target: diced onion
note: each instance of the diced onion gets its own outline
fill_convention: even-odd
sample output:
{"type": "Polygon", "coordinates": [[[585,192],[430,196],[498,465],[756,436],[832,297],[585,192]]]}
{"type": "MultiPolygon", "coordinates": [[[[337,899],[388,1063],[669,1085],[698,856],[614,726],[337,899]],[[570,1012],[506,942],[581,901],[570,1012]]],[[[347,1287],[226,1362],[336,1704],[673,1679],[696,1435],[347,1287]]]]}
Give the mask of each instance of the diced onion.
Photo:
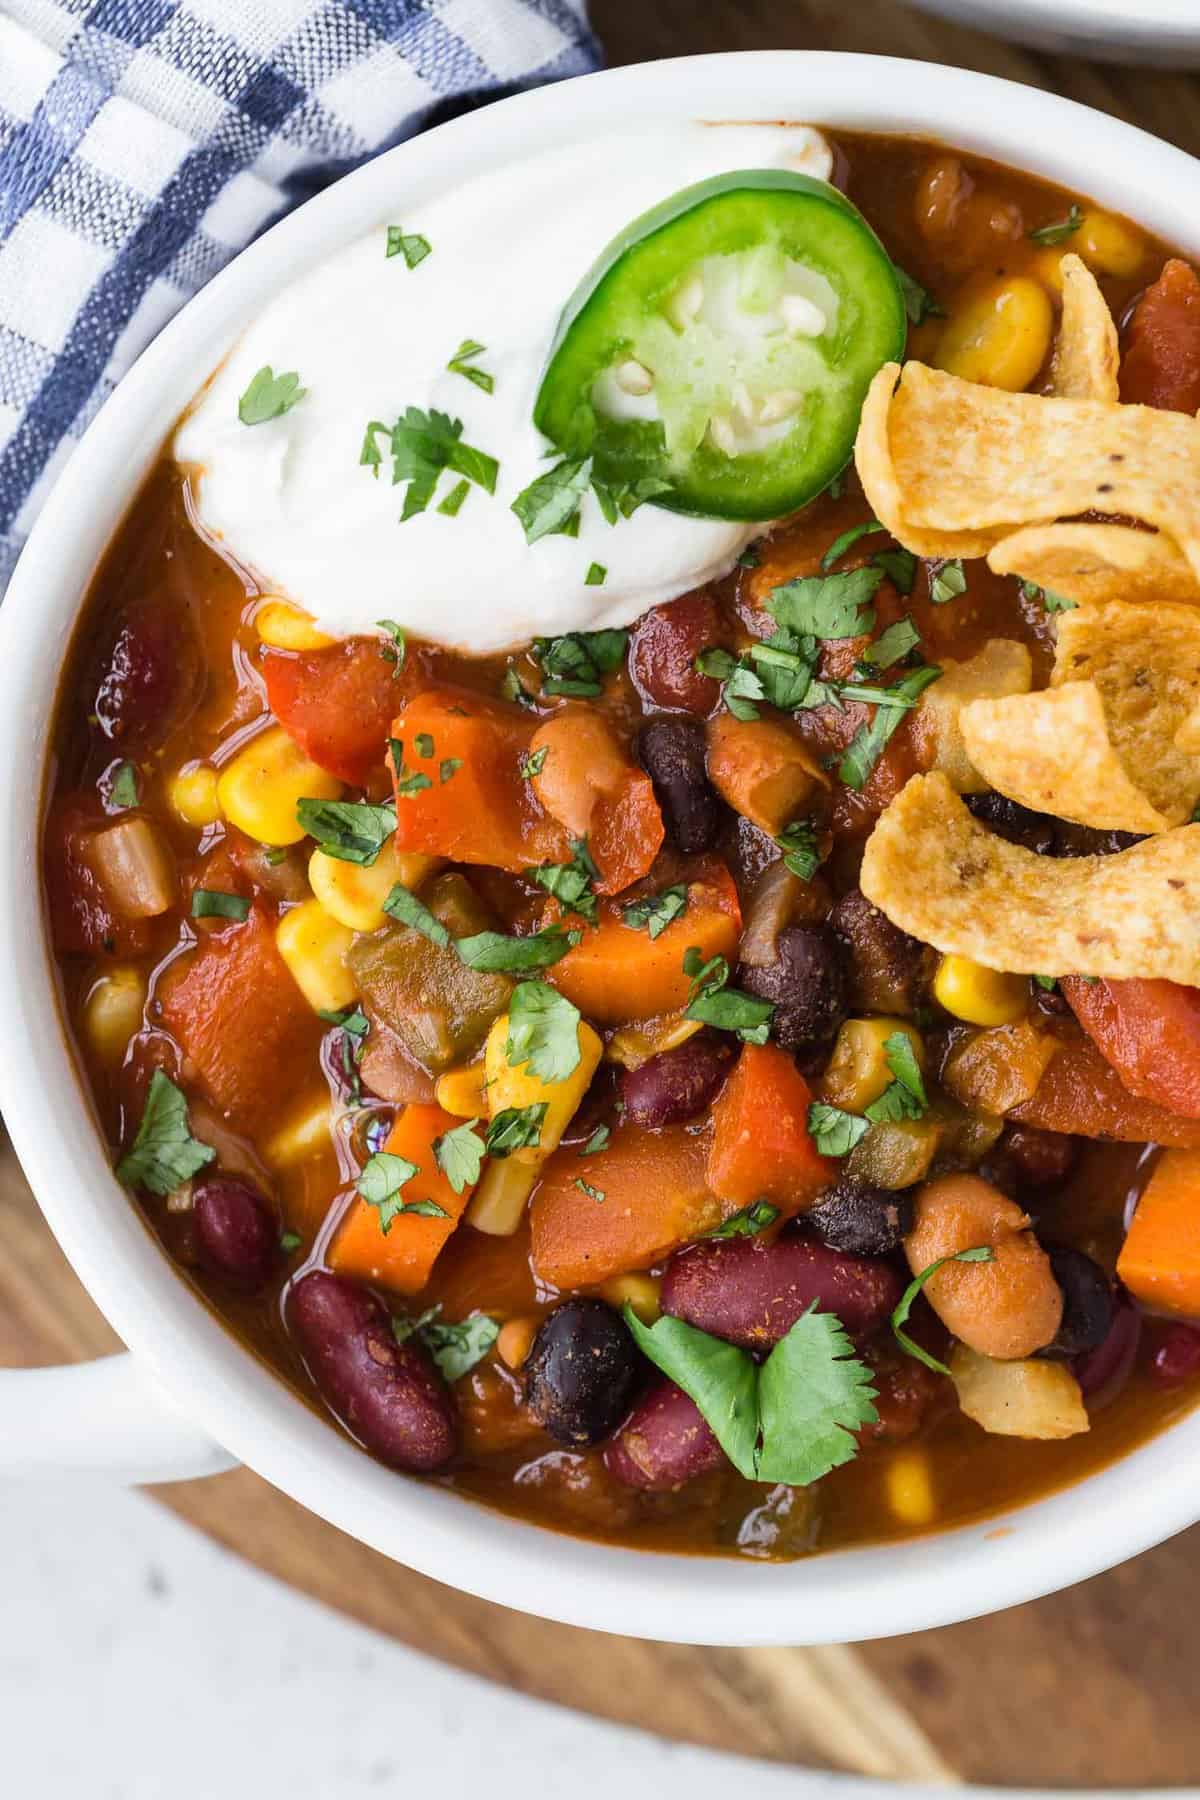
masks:
{"type": "Polygon", "coordinates": [[[88,848],[88,859],[116,912],[129,919],[157,917],[170,909],[175,899],[176,887],[175,874],[169,846],[149,820],[139,817],[125,817],[92,836],[88,848]]]}

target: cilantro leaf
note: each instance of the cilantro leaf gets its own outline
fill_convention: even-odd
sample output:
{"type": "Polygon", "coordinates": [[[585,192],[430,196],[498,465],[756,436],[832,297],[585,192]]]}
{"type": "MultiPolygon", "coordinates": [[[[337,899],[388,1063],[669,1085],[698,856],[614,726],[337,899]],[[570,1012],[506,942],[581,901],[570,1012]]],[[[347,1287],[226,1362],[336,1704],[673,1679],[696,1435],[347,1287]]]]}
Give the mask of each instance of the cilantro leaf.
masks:
{"type": "Polygon", "coordinates": [[[334,1009],[317,1009],[317,1015],[325,1022],[346,1032],[355,1037],[364,1037],[369,1031],[369,1022],[360,1005],[352,1008],[334,1009]]]}
{"type": "Polygon", "coordinates": [[[129,761],[123,761],[117,767],[110,780],[108,792],[110,803],[122,809],[137,807],[139,799],[139,784],[137,765],[129,761]]]}
{"type": "Polygon", "coordinates": [[[1027,599],[1034,601],[1041,601],[1046,612],[1051,615],[1076,609],[1078,602],[1043,588],[1030,581],[1024,579],[1021,583],[1021,593],[1027,599]]]}
{"type": "Polygon", "coordinates": [[[431,1199],[425,1198],[409,1202],[403,1199],[402,1190],[419,1172],[418,1164],[388,1151],[377,1151],[367,1160],[355,1184],[356,1190],[365,1202],[378,1210],[381,1233],[387,1235],[395,1218],[406,1213],[427,1217],[448,1217],[446,1210],[431,1199]]]}
{"type": "Polygon", "coordinates": [[[811,820],[795,820],[774,840],[784,852],[784,864],[789,871],[803,881],[811,881],[824,858],[820,847],[816,830],[811,820]]]}
{"type": "Polygon", "coordinates": [[[871,669],[885,670],[901,660],[921,643],[920,634],[910,618],[905,618],[886,628],[877,639],[864,650],[860,662],[871,669]]]}
{"type": "Polygon", "coordinates": [[[735,718],[743,721],[759,719],[760,715],[756,702],[767,699],[760,675],[744,663],[738,663],[724,684],[723,697],[726,707],[735,718]]]}
{"type": "Polygon", "coordinates": [[[988,1246],[977,1246],[937,1259],[917,1274],[907,1287],[891,1317],[892,1330],[901,1348],[908,1354],[935,1372],[948,1376],[951,1371],[907,1335],[902,1328],[908,1320],[913,1305],[929,1279],[948,1263],[954,1261],[968,1263],[989,1262],[994,1260],[994,1250],[988,1246]]]}
{"type": "Polygon", "coordinates": [[[141,1120],[131,1149],[117,1165],[116,1175],[127,1187],[144,1189],[160,1197],[166,1197],[215,1159],[215,1150],[192,1137],[189,1128],[187,1102],[183,1093],[161,1069],[155,1069],[151,1079],[141,1120]]]}
{"type": "Polygon", "coordinates": [[[541,773],[548,755],[549,746],[544,745],[536,751],[524,757],[519,766],[519,773],[522,779],[529,780],[541,773]]]}
{"type": "Polygon", "coordinates": [[[308,390],[301,387],[299,374],[294,371],[275,376],[270,365],[264,365],[255,374],[238,401],[238,416],[243,425],[250,426],[269,421],[286,413],[306,396],[308,390]]]}
{"type": "Polygon", "coordinates": [[[655,894],[646,895],[624,906],[622,910],[622,921],[627,928],[635,930],[645,928],[652,940],[657,939],[671,923],[685,912],[688,899],[688,884],[680,883],[666,888],[655,894]]]}
{"type": "Polygon", "coordinates": [[[486,1313],[474,1313],[464,1320],[452,1323],[444,1323],[434,1317],[427,1316],[419,1328],[419,1334],[445,1380],[452,1383],[471,1371],[490,1351],[499,1335],[499,1322],[486,1313]]]}
{"type": "Polygon", "coordinates": [[[520,1148],[535,1147],[540,1143],[542,1127],[548,1107],[548,1102],[542,1101],[519,1108],[506,1108],[497,1113],[487,1129],[486,1147],[489,1155],[501,1160],[520,1148]]]}
{"type": "Polygon", "coordinates": [[[911,324],[920,325],[929,317],[945,317],[944,310],[918,281],[897,265],[893,265],[900,286],[906,313],[911,324]]]}
{"type": "Polygon", "coordinates": [[[710,1240],[723,1240],[739,1237],[752,1237],[769,1228],[779,1218],[779,1209],[765,1200],[759,1200],[741,1209],[728,1217],[718,1227],[703,1235],[710,1240]]]}
{"type": "Polygon", "coordinates": [[[589,1156],[599,1153],[607,1147],[611,1136],[611,1127],[605,1123],[596,1127],[579,1151],[579,1156],[589,1156]]]}
{"type": "Polygon", "coordinates": [[[447,493],[439,503],[436,509],[439,515],[456,517],[467,497],[470,490],[470,484],[466,477],[462,477],[447,493]]]}
{"type": "Polygon", "coordinates": [[[1076,233],[1082,225],[1084,216],[1081,208],[1078,203],[1072,202],[1066,217],[1029,231],[1027,235],[1029,239],[1041,245],[1057,245],[1076,233]]]}
{"type": "Polygon", "coordinates": [[[335,859],[362,866],[372,866],[396,828],[396,815],[392,806],[302,798],[297,802],[296,816],[306,833],[315,839],[325,854],[335,859]]]}
{"type": "Polygon", "coordinates": [[[886,532],[888,528],[872,517],[864,522],[852,526],[840,534],[828,548],[821,559],[821,568],[826,574],[840,558],[862,537],[886,532]]]}
{"type": "Polygon", "coordinates": [[[566,910],[577,913],[593,925],[597,920],[597,900],[593,890],[596,869],[586,848],[586,840],[578,840],[571,845],[574,853],[570,862],[561,864],[545,863],[525,869],[525,877],[543,888],[560,902],[566,910]]]}
{"type": "Polygon", "coordinates": [[[637,1344],[647,1358],[691,1397],[736,1469],[748,1479],[755,1479],[759,1430],[757,1366],[747,1352],[664,1313],[651,1327],[645,1326],[627,1304],[623,1314],[637,1344]]]}
{"type": "Polygon", "coordinates": [[[427,239],[419,233],[406,234],[400,226],[390,224],[387,228],[387,236],[385,256],[389,259],[397,255],[402,255],[407,266],[410,270],[415,268],[431,254],[432,247],[427,239]]]}
{"type": "Polygon", "coordinates": [[[900,594],[907,597],[911,594],[915,581],[917,566],[917,557],[910,551],[903,548],[877,551],[871,558],[872,563],[881,569],[890,578],[900,594]]]}
{"type": "Polygon", "coordinates": [[[463,758],[450,757],[441,760],[439,764],[439,783],[444,784],[452,778],[462,766],[463,758]]]}
{"type": "Polygon", "coordinates": [[[587,457],[564,459],[539,476],[517,495],[511,505],[524,530],[527,544],[533,544],[545,536],[563,532],[578,515],[582,498],[591,483],[593,461],[587,457]]]}
{"type": "Polygon", "coordinates": [[[606,1198],[606,1191],[587,1182],[581,1175],[574,1178],[573,1185],[588,1197],[598,1204],[602,1204],[606,1198]]]}
{"type": "Polygon", "coordinates": [[[473,1118],[435,1138],[432,1143],[435,1160],[454,1192],[459,1195],[479,1180],[485,1148],[483,1140],[478,1136],[474,1128],[479,1122],[478,1118],[473,1118]]]}
{"type": "Polygon", "coordinates": [[[584,584],[590,586],[596,586],[603,585],[607,575],[607,570],[606,566],[592,560],[587,571],[584,584]]]}
{"type": "Polygon", "coordinates": [[[870,1129],[870,1122],[864,1118],[823,1102],[813,1102],[808,1109],[808,1129],[817,1149],[821,1154],[834,1157],[846,1156],[865,1136],[870,1129]]]}
{"type": "Polygon", "coordinates": [[[459,956],[466,966],[480,972],[520,972],[548,967],[558,961],[582,939],[580,930],[564,930],[560,925],[552,925],[526,936],[510,936],[494,931],[486,931],[459,938],[454,943],[459,956]]]}
{"type": "Polygon", "coordinates": [[[547,696],[597,697],[603,690],[603,677],[619,668],[624,660],[629,633],[623,628],[609,628],[591,632],[570,633],[556,638],[534,638],[531,649],[543,673],[542,693],[547,696]]]}
{"type": "Polygon", "coordinates": [[[388,634],[393,640],[392,645],[382,646],[383,653],[394,665],[394,676],[398,676],[404,664],[406,656],[406,632],[395,620],[384,619],[376,621],[377,627],[388,634]]]}
{"type": "MultiPolygon", "coordinates": [[[[494,457],[462,441],[463,422],[435,409],[427,411],[410,405],[397,419],[389,431],[393,484],[408,483],[400,521],[405,521],[428,507],[442,471],[449,470],[494,494],[499,465],[494,457]]],[[[389,429],[376,420],[368,425],[360,460],[377,472],[381,456],[375,441],[375,433],[389,429]]]]}
{"type": "Polygon", "coordinates": [[[580,1014],[577,1008],[548,984],[540,981],[526,981],[516,987],[509,1003],[509,1026],[505,1055],[511,1068],[528,1063],[529,1073],[546,1083],[561,1081],[571,1074],[580,1062],[579,1032],[580,1014]]]}
{"type": "Polygon", "coordinates": [[[928,1101],[923,1079],[910,1039],[905,1032],[894,1032],[884,1040],[885,1059],[893,1079],[881,1095],[864,1109],[866,1118],[873,1123],[889,1122],[920,1117],[927,1109],[928,1101]]]}
{"type": "Polygon", "coordinates": [[[833,640],[862,636],[873,628],[875,617],[870,602],[884,577],[881,569],[869,565],[839,574],[797,578],[774,589],[765,602],[766,609],[782,628],[798,635],[833,640]]]}
{"type": "Polygon", "coordinates": [[[450,932],[409,889],[400,883],[395,883],[382,904],[382,909],[399,922],[416,930],[437,946],[447,948],[452,943],[450,932]]]}
{"type": "Polygon", "coordinates": [[[878,706],[874,718],[867,724],[859,728],[838,765],[838,776],[846,786],[859,791],[865,786],[879,758],[898,726],[924,690],[941,676],[941,668],[925,664],[888,690],[888,704],[878,706]]]}
{"type": "Polygon", "coordinates": [[[227,892],[198,887],[192,891],[190,913],[193,918],[216,917],[242,922],[247,918],[250,910],[250,901],[242,896],[227,892]]]}
{"type": "Polygon", "coordinates": [[[933,576],[930,583],[930,598],[934,605],[945,604],[966,592],[967,582],[961,559],[951,559],[944,562],[933,576]]]}
{"type": "Polygon", "coordinates": [[[462,341],[446,365],[448,371],[462,376],[489,395],[494,391],[495,381],[492,375],[474,364],[474,359],[484,352],[486,347],[483,343],[469,338],[462,341]]]}

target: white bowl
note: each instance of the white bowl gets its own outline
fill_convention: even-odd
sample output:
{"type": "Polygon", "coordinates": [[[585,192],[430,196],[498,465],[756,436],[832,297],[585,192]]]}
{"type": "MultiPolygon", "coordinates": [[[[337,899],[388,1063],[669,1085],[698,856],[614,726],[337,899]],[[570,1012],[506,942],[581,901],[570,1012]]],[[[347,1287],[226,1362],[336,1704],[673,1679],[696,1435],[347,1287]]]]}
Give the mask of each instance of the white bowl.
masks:
{"type": "Polygon", "coordinates": [[[957,22],[1008,37],[1035,48],[1087,57],[1179,67],[1200,64],[1200,11],[1195,0],[910,0],[911,4],[957,22]]]}
{"type": "Polygon", "coordinates": [[[0,614],[0,1010],[8,1040],[0,1066],[0,1104],[33,1190],[75,1268],[134,1355],[81,1370],[0,1375],[0,1467],[114,1466],[135,1480],[216,1468],[225,1450],[349,1534],[433,1577],[493,1601],[577,1625],[677,1641],[749,1644],[842,1641],[935,1626],[1029,1599],[1104,1569],[1198,1519],[1199,1412],[1079,1486],[979,1524],[898,1545],[840,1551],[790,1565],[646,1554],[571,1538],[489,1512],[444,1490],[390,1474],[312,1412],[236,1342],[172,1268],[113,1177],[57,1014],[56,988],[40,902],[38,828],[51,707],[81,597],[104,548],[180,408],[214,365],[243,321],[294,276],[394,211],[396,193],[423,197],[501,160],[654,118],[787,119],[934,136],[1070,185],[1185,247],[1197,248],[1197,164],[1138,130],[1047,94],[949,68],[845,55],[763,52],[671,61],[599,74],[496,104],[404,144],[316,198],[244,252],[169,325],[111,397],[66,468],[37,525],[0,614]]]}

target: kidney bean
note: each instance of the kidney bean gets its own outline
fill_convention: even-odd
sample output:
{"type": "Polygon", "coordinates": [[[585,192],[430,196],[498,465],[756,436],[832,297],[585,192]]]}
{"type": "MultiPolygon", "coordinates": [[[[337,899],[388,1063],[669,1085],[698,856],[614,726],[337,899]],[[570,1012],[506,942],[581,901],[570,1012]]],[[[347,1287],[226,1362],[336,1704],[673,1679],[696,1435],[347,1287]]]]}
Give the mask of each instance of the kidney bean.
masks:
{"type": "Polygon", "coordinates": [[[789,926],[779,933],[774,962],[760,966],[744,965],[739,972],[739,985],[752,995],[775,1002],[771,1033],[782,1047],[797,1052],[805,1073],[820,1067],[848,1010],[847,987],[844,953],[835,932],[827,925],[789,926]]]}
{"type": "Polygon", "coordinates": [[[1125,1384],[1136,1360],[1142,1331],[1142,1317],[1127,1296],[1119,1293],[1115,1303],[1110,1328],[1105,1338],[1096,1348],[1073,1360],[1073,1368],[1084,1398],[1096,1406],[1113,1398],[1125,1384]]]}
{"type": "Polygon", "coordinates": [[[1070,1135],[1025,1125],[1007,1126],[999,1149],[1010,1159],[1019,1180],[1035,1187],[1049,1186],[1065,1180],[1076,1160],[1077,1140],[1070,1135]]]}
{"type": "Polygon", "coordinates": [[[936,953],[895,926],[858,888],[842,896],[828,921],[849,949],[849,998],[856,1010],[894,1014],[912,1012],[930,985],[936,966],[936,953]]]}
{"type": "Polygon", "coordinates": [[[805,1222],[830,1249],[858,1255],[887,1255],[898,1249],[912,1225],[913,1210],[911,1196],[902,1191],[877,1187],[846,1176],[819,1198],[815,1206],[806,1213],[805,1222]]]}
{"type": "Polygon", "coordinates": [[[328,1405],[364,1447],[390,1466],[407,1471],[426,1472],[443,1467],[455,1455],[457,1426],[452,1400],[426,1351],[414,1338],[397,1344],[385,1306],[373,1293],[332,1273],[316,1270],[301,1279],[290,1292],[287,1317],[313,1379],[328,1405]]]}
{"type": "Polygon", "coordinates": [[[651,705],[706,716],[715,710],[720,696],[720,682],[697,671],[695,661],[702,650],[719,645],[722,625],[716,601],[708,589],[700,589],[646,612],[632,630],[628,661],[629,672],[642,697],[651,705]]]}
{"type": "Polygon", "coordinates": [[[192,1218],[197,1256],[203,1268],[247,1292],[255,1292],[267,1283],[279,1259],[279,1228],[271,1207],[259,1189],[247,1179],[216,1173],[197,1177],[192,1184],[192,1218]]]}
{"type": "Polygon", "coordinates": [[[770,1243],[756,1237],[696,1243],[673,1256],[664,1273],[660,1299],[663,1312],[746,1349],[759,1349],[778,1342],[813,1303],[837,1315],[851,1336],[865,1336],[882,1324],[898,1303],[904,1287],[898,1272],[886,1262],[842,1253],[795,1231],[787,1231],[770,1243]]]}
{"type": "Polygon", "coordinates": [[[734,1045],[711,1034],[701,1034],[674,1048],[653,1056],[635,1070],[625,1071],[621,1081],[621,1096],[629,1122],[649,1129],[686,1122],[704,1112],[723,1084],[734,1057],[734,1045]]]}
{"type": "Polygon", "coordinates": [[[947,1379],[891,1345],[881,1344],[866,1354],[876,1389],[876,1421],[863,1427],[856,1433],[860,1446],[876,1443],[896,1444],[910,1439],[921,1429],[931,1409],[945,1402],[951,1390],[947,1379]]]}
{"type": "Polygon", "coordinates": [[[695,854],[712,848],[724,820],[721,802],[709,781],[706,766],[706,743],[703,727],[695,720],[676,717],[651,719],[642,727],[638,741],[638,756],[643,768],[650,775],[669,838],[684,854],[695,854]]]}
{"type": "Polygon", "coordinates": [[[1049,1249],[1051,1269],[1063,1293],[1063,1320],[1052,1343],[1035,1354],[1046,1359],[1063,1360],[1081,1356],[1098,1349],[1106,1338],[1113,1321],[1114,1305],[1112,1285],[1106,1273],[1090,1256],[1069,1246],[1049,1249]]]}
{"type": "Polygon", "coordinates": [[[1148,1370],[1150,1381],[1158,1388],[1168,1390],[1183,1384],[1200,1373],[1200,1328],[1180,1322],[1164,1325],[1156,1334],[1157,1340],[1153,1348],[1148,1370]]]}
{"type": "Polygon", "coordinates": [[[643,1396],[603,1452],[604,1466],[610,1475],[627,1486],[649,1491],[672,1491],[700,1475],[721,1468],[727,1460],[715,1436],[690,1397],[665,1377],[643,1396]]]}
{"type": "Polygon", "coordinates": [[[575,1299],[558,1306],[540,1325],[523,1368],[526,1403],[537,1421],[558,1441],[578,1447],[595,1443],[609,1434],[627,1409],[640,1364],[631,1334],[618,1313],[598,1299],[575,1299]]]}
{"type": "Polygon", "coordinates": [[[199,695],[202,674],[200,648],[194,631],[186,617],[154,596],[141,597],[126,607],[99,678],[92,710],[99,728],[110,741],[124,748],[139,748],[162,740],[199,695]]]}

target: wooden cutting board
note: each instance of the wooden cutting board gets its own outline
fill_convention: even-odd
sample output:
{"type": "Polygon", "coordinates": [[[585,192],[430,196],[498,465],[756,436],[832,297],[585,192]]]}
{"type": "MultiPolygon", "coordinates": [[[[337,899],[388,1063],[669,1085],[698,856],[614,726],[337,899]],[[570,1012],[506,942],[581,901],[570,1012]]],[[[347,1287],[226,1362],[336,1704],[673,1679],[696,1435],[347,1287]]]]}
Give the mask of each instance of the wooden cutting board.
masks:
{"type": "MultiPolygon", "coordinates": [[[[608,1637],[542,1623],[458,1594],[364,1549],[243,1470],[216,1479],[157,1490],[164,1504],[264,1569],[409,1644],[516,1689],[696,1743],[798,1763],[910,1780],[954,1780],[1047,1786],[1200,1784],[1200,1661],[1191,1648],[1200,1605],[1200,1528],[1122,1568],[1070,1592],[987,1620],[883,1643],[812,1650],[701,1650],[608,1637]]],[[[593,0],[593,19],[614,63],[717,50],[819,48],[905,55],[980,69],[1052,89],[1135,122],[1200,155],[1200,77],[1168,71],[1138,71],[1035,55],[879,0],[593,0]]],[[[119,1347],[51,1240],[10,1152],[0,1158],[0,1365],[31,1365],[91,1357],[119,1347]]]]}

